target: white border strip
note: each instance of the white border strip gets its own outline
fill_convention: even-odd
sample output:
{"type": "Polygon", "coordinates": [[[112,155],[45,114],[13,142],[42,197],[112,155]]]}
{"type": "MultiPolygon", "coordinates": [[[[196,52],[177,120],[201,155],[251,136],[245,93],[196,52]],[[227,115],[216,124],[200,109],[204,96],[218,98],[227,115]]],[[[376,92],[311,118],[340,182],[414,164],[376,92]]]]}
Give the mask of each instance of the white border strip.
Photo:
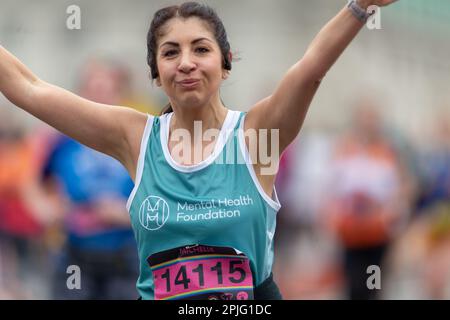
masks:
{"type": "Polygon", "coordinates": [[[273,196],[275,200],[270,198],[264,190],[261,185],[256,175],[251,159],[249,152],[246,146],[244,135],[244,123],[246,115],[244,115],[241,120],[240,127],[239,126],[238,136],[240,148],[248,169],[253,181],[257,188],[260,194],[263,198],[275,211],[279,211],[281,207],[276,191],[275,187],[274,185],[273,192],[273,196]]]}
{"type": "Polygon", "coordinates": [[[147,148],[148,140],[150,136],[152,129],[154,120],[154,116],[148,114],[147,122],[145,127],[141,141],[139,157],[138,156],[137,170],[135,178],[135,184],[126,204],[126,208],[130,214],[130,209],[132,202],[139,187],[142,178],[144,166],[145,159],[145,155],[147,148]]]}

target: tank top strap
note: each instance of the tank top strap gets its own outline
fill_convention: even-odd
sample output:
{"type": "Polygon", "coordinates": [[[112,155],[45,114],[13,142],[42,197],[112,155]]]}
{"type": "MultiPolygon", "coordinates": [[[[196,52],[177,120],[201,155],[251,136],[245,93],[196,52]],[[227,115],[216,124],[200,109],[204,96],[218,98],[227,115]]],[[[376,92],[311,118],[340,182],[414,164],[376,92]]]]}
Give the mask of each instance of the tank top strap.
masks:
{"type": "Polygon", "coordinates": [[[239,147],[239,131],[241,127],[241,122],[244,117],[246,113],[238,111],[233,111],[235,114],[235,121],[234,126],[229,128],[228,130],[230,133],[222,150],[222,154],[219,157],[219,163],[232,164],[240,164],[244,163],[239,147]]]}
{"type": "Polygon", "coordinates": [[[241,126],[241,121],[242,123],[244,116],[248,113],[243,111],[241,112],[240,112],[238,120],[234,129],[236,130],[240,128],[241,126]]]}

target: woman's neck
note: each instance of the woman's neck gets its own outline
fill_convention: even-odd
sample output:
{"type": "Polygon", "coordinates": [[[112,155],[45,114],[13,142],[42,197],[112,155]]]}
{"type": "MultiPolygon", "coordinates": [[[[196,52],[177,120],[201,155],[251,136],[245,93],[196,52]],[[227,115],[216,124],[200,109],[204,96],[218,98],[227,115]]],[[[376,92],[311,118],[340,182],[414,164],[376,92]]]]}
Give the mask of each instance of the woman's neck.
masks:
{"type": "Polygon", "coordinates": [[[187,129],[192,135],[194,132],[194,128],[195,122],[199,121],[203,132],[209,129],[221,129],[223,123],[229,110],[218,100],[218,102],[198,107],[179,107],[173,104],[172,106],[174,113],[171,120],[170,127],[170,133],[177,129],[187,129]]]}

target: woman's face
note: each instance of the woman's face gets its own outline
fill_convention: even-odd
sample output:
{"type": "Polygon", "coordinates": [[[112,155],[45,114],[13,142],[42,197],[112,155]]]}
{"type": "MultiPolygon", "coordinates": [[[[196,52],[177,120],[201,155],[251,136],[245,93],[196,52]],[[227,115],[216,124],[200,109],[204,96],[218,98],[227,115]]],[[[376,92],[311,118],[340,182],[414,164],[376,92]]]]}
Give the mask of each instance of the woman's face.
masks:
{"type": "Polygon", "coordinates": [[[187,19],[175,18],[167,22],[164,28],[164,35],[158,40],[157,59],[157,64],[159,77],[155,80],[158,86],[162,86],[172,103],[185,106],[200,106],[208,103],[218,92],[222,80],[226,78],[228,73],[222,67],[222,54],[213,34],[209,29],[206,23],[197,17],[192,17],[187,19]]]}

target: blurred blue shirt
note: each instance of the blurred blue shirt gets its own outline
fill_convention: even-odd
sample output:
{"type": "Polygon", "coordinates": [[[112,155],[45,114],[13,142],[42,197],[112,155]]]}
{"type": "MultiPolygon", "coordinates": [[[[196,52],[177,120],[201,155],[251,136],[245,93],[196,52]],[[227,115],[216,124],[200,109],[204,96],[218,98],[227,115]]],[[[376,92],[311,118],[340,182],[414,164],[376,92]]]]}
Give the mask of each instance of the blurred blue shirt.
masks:
{"type": "MultiPolygon", "coordinates": [[[[90,208],[96,201],[106,198],[122,199],[125,213],[125,203],[133,187],[133,183],[124,167],[116,160],[108,156],[89,148],[66,136],[61,136],[56,143],[49,157],[44,169],[44,176],[57,178],[68,198],[74,206],[70,213],[69,221],[74,221],[74,216],[83,216],[83,222],[90,217],[94,218],[90,208]]],[[[79,225],[68,223],[67,227],[69,243],[77,247],[88,249],[95,249],[112,250],[134,242],[134,235],[130,227],[122,228],[103,226],[96,231],[86,234],[85,230],[81,230],[79,225]]]]}

